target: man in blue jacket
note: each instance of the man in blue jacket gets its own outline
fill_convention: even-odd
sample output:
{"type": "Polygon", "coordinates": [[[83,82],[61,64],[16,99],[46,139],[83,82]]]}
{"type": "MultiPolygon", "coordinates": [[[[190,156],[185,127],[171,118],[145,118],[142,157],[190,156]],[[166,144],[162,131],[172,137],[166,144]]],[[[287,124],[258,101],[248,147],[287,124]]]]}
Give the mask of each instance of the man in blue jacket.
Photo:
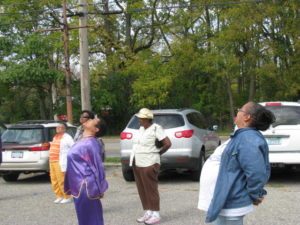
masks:
{"type": "Polygon", "coordinates": [[[244,216],[253,210],[253,205],[257,205],[261,203],[266,193],[264,186],[268,181],[270,174],[270,169],[268,153],[268,146],[263,136],[258,130],[266,130],[275,121],[275,117],[271,112],[260,105],[253,102],[249,102],[238,110],[235,122],[237,129],[229,140],[215,150],[214,154],[208,159],[203,167],[201,174],[199,200],[198,208],[207,212],[206,222],[213,222],[214,225],[242,225],[244,216]]]}

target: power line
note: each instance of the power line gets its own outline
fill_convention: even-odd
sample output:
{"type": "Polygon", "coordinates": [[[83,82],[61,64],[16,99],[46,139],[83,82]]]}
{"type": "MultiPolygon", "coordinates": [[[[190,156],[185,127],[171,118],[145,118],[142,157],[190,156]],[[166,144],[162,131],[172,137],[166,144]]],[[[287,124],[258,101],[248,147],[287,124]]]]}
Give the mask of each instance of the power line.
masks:
{"type": "MultiPolygon", "coordinates": [[[[24,21],[19,21],[13,22],[13,24],[18,24],[29,23],[33,23],[41,21],[39,20],[22,20],[24,21]]],[[[0,23],[0,26],[12,26],[12,23],[4,23],[0,23]]]]}
{"type": "MultiPolygon", "coordinates": [[[[61,11],[62,14],[63,9],[61,7],[57,7],[55,8],[49,8],[33,10],[25,10],[18,12],[0,12],[0,16],[3,15],[16,15],[20,14],[21,15],[33,13],[37,12],[38,13],[44,13],[48,14],[54,11],[61,11]]],[[[77,6],[70,6],[66,9],[69,10],[77,8],[77,6]]],[[[21,2],[20,4],[22,4],[21,2]]]]}
{"type": "Polygon", "coordinates": [[[0,12],[0,16],[3,15],[7,16],[8,15],[23,15],[33,13],[39,13],[48,14],[54,11],[61,10],[63,9],[57,8],[53,8],[55,9],[51,9],[37,10],[31,10],[20,12],[0,12]]]}
{"type": "MultiPolygon", "coordinates": [[[[2,8],[3,6],[6,7],[23,6],[21,5],[26,6],[28,6],[30,4],[28,3],[9,3],[11,4],[6,3],[2,4],[4,3],[1,3],[2,8]]],[[[72,6],[72,8],[75,8],[77,6],[72,6]]],[[[31,4],[31,5],[35,5],[36,4],[31,4]]],[[[39,1],[35,2],[38,3],[38,2],[39,1]]],[[[58,7],[61,8],[63,7],[58,7]]]]}
{"type": "MultiPolygon", "coordinates": [[[[238,5],[245,4],[259,3],[263,3],[263,0],[248,0],[248,1],[230,2],[220,2],[204,4],[201,3],[197,4],[190,4],[192,5],[185,4],[179,5],[167,6],[155,7],[155,10],[162,10],[166,9],[168,10],[172,9],[191,8],[197,8],[201,6],[203,7],[222,6],[238,5]]],[[[153,8],[151,7],[144,7],[146,8],[142,8],[132,9],[128,10],[128,12],[140,12],[153,10],[153,8]]]]}
{"type": "MultiPolygon", "coordinates": [[[[262,3],[265,1],[261,0],[248,0],[244,1],[240,1],[222,2],[209,3],[207,4],[199,3],[189,5],[187,4],[175,5],[167,6],[155,7],[156,10],[162,10],[166,9],[168,10],[172,9],[189,8],[196,8],[202,6],[212,7],[213,6],[221,6],[238,5],[245,4],[258,3],[262,3]]],[[[43,13],[47,13],[47,14],[52,13],[47,11],[51,11],[62,10],[62,8],[48,8],[50,9],[38,10],[32,10],[21,12],[0,12],[0,16],[3,15],[18,15],[18,14],[22,15],[31,13],[36,12],[43,13]]],[[[145,7],[143,8],[130,9],[126,11],[129,12],[133,12],[131,13],[137,12],[141,12],[146,11],[153,10],[153,7],[145,7]]],[[[89,5],[96,6],[100,5],[104,5],[104,3],[89,3],[85,5],[89,5]]],[[[68,6],[68,10],[74,9],[83,5],[78,4],[80,5],[69,7],[68,6]]],[[[116,14],[121,13],[121,11],[112,11],[112,14],[116,14]],[[114,13],[117,12],[119,13],[114,13]]],[[[109,2],[107,3],[112,3],[117,4],[114,2],[109,2]]],[[[18,4],[23,6],[23,3],[18,4]]],[[[96,11],[92,13],[96,14],[96,11]]]]}
{"type": "MultiPolygon", "coordinates": [[[[231,2],[220,2],[204,4],[201,3],[188,5],[188,4],[175,5],[167,6],[163,6],[152,8],[154,7],[147,7],[141,8],[129,9],[125,11],[121,10],[110,11],[106,12],[100,11],[89,11],[89,14],[99,14],[103,15],[120,14],[124,14],[125,12],[130,13],[138,13],[155,10],[167,10],[178,9],[193,8],[204,7],[223,6],[239,5],[244,4],[252,4],[263,3],[263,0],[245,0],[247,1],[231,2]]],[[[97,3],[92,5],[99,5],[99,4],[103,5],[103,3],[97,3]]],[[[75,12],[74,15],[78,15],[81,13],[75,12]]]]}
{"type": "Polygon", "coordinates": [[[35,23],[44,21],[47,22],[45,21],[51,22],[51,19],[54,19],[50,17],[43,17],[45,18],[30,20],[14,21],[9,22],[11,23],[0,23],[0,27],[3,26],[12,26],[16,24],[32,23],[35,23]]]}
{"type": "Polygon", "coordinates": [[[5,3],[4,5],[2,2],[1,6],[10,6],[8,7],[13,6],[26,5],[28,5],[28,3],[13,3],[9,4],[5,3]]]}
{"type": "MultiPolygon", "coordinates": [[[[263,0],[244,0],[246,1],[232,2],[220,2],[205,4],[195,4],[189,5],[185,4],[179,5],[163,6],[159,7],[155,7],[155,10],[169,10],[173,9],[192,8],[197,8],[201,6],[205,6],[209,7],[216,6],[221,6],[238,5],[242,4],[259,3],[263,3],[263,0]]],[[[20,14],[25,14],[31,12],[43,12],[44,15],[53,13],[53,11],[58,10],[63,10],[60,8],[54,8],[52,9],[48,8],[50,9],[40,10],[33,10],[24,12],[12,13],[0,13],[0,17],[1,15],[20,14]],[[52,12],[48,10],[53,10],[52,12]]],[[[100,11],[91,11],[87,14],[92,14],[96,15],[98,14],[105,15],[120,14],[124,14],[125,12],[120,10],[115,10],[117,11],[110,11],[106,12],[100,11]]],[[[139,13],[153,10],[153,7],[146,7],[142,8],[130,9],[126,11],[128,13],[139,13]]],[[[35,22],[42,21],[40,20],[30,20],[26,21],[14,22],[14,24],[17,24],[35,22]]],[[[71,13],[67,16],[82,16],[82,13],[81,13],[77,11],[72,12],[71,10],[71,13]]],[[[89,4],[84,4],[87,5],[103,5],[103,3],[87,3],[89,4]]],[[[11,23],[7,24],[0,24],[0,28],[2,26],[6,26],[10,25],[11,27],[11,23]]],[[[43,18],[43,20],[49,19],[53,19],[48,17],[49,18],[43,18]]],[[[61,28],[50,28],[56,30],[54,29],[58,30],[61,28]]],[[[71,9],[75,8],[75,5],[74,7],[68,8],[68,10],[71,9]]]]}

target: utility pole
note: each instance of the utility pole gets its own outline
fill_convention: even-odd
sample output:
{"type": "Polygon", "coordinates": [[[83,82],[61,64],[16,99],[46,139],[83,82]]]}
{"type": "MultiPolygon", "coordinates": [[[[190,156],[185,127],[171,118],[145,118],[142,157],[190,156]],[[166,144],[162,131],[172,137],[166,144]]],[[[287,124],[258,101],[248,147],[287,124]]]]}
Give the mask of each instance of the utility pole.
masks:
{"type": "Polygon", "coordinates": [[[64,41],[64,52],[65,66],[66,86],[66,96],[67,112],[67,116],[68,122],[72,123],[73,121],[72,105],[71,86],[71,75],[69,57],[69,29],[67,19],[66,11],[67,9],[66,4],[66,0],[63,0],[63,21],[64,41]]]}
{"type": "Polygon", "coordinates": [[[89,65],[89,53],[88,48],[87,27],[87,4],[86,0],[79,0],[80,11],[79,24],[79,29],[80,51],[80,68],[81,90],[81,102],[82,110],[91,110],[90,89],[89,65]]]}

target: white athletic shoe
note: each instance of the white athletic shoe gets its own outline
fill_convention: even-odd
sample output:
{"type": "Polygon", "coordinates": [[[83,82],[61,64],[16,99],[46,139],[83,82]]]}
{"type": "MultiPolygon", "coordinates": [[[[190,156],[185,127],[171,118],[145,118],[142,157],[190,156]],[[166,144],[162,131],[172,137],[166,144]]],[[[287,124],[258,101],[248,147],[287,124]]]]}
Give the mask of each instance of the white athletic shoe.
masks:
{"type": "Polygon", "coordinates": [[[142,217],[138,218],[137,221],[139,223],[143,223],[151,217],[151,214],[145,213],[142,217]]]}
{"type": "Polygon", "coordinates": [[[59,203],[63,204],[70,203],[72,202],[72,198],[67,198],[69,199],[61,199],[63,200],[59,203]]]}
{"type": "Polygon", "coordinates": [[[56,198],[58,199],[54,200],[55,205],[56,204],[60,203],[63,199],[64,198],[56,198]]]}

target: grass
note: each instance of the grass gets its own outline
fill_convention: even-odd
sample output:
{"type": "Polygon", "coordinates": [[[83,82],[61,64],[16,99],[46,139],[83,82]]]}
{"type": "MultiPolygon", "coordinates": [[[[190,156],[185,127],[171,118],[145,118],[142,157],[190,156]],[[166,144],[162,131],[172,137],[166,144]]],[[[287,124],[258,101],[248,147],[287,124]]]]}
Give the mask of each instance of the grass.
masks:
{"type": "Polygon", "coordinates": [[[220,136],[229,136],[233,131],[233,129],[225,128],[221,129],[221,128],[217,130],[216,133],[220,136]]]}
{"type": "Polygon", "coordinates": [[[120,157],[107,157],[105,160],[105,162],[112,163],[120,163],[120,157]]]}
{"type": "Polygon", "coordinates": [[[220,136],[231,136],[229,135],[233,132],[225,131],[217,131],[216,133],[220,136]]]}

